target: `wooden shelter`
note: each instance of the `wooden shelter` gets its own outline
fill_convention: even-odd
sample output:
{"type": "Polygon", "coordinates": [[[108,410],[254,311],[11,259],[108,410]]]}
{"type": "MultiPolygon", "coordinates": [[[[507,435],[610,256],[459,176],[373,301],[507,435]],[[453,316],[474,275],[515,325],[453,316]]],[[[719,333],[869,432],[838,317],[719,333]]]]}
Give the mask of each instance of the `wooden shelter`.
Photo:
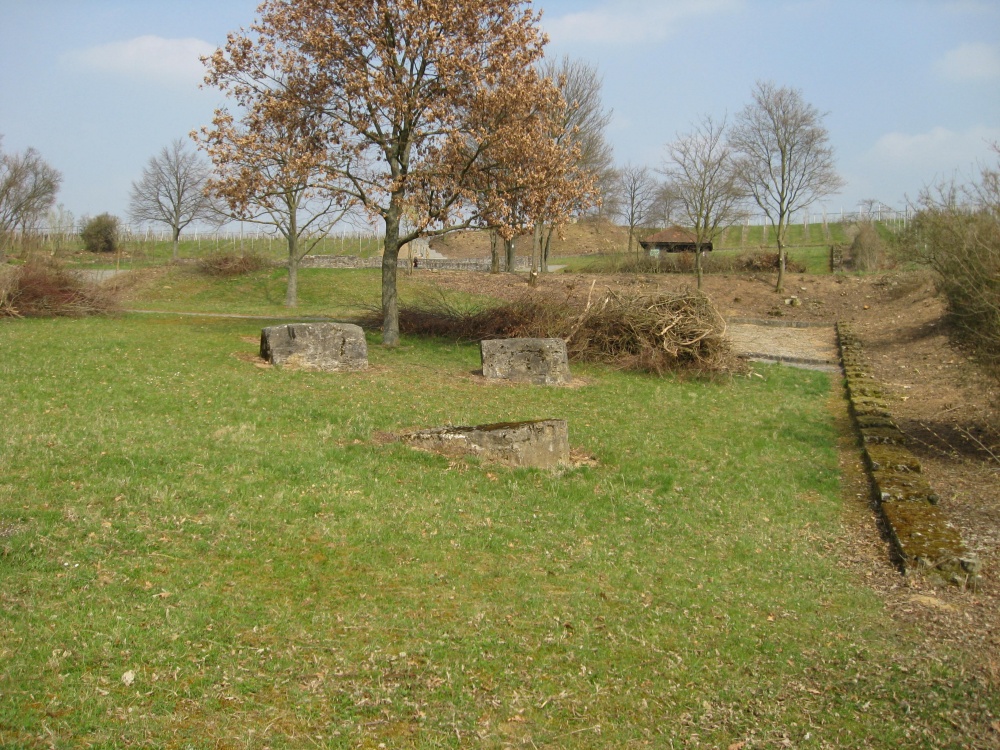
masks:
{"type": "MultiPolygon", "coordinates": [[[[657,256],[663,252],[669,253],[682,252],[696,252],[696,237],[694,233],[681,227],[674,225],[639,242],[649,256],[657,256]]],[[[704,251],[713,251],[713,242],[704,242],[700,248],[704,251]]]]}

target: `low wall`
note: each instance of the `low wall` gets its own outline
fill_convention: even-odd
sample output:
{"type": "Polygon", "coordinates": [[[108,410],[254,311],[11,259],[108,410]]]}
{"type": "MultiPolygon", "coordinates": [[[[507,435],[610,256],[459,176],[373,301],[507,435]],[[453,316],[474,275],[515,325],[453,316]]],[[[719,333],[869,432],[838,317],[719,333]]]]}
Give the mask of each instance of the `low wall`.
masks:
{"type": "Polygon", "coordinates": [[[938,498],[923,475],[920,462],[909,449],[906,437],[893,421],[880,385],[870,374],[860,341],[847,324],[838,324],[837,329],[852,415],[859,431],[876,504],[888,530],[894,553],[905,571],[918,570],[932,573],[952,583],[966,585],[975,580],[979,566],[969,553],[958,531],[951,525],[938,505],[938,498]]]}

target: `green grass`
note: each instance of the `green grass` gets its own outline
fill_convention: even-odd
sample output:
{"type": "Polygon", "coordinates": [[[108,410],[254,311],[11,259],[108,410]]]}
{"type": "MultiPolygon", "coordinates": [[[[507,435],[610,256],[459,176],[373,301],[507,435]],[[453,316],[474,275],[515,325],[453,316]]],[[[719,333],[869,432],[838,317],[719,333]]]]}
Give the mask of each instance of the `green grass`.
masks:
{"type": "MultiPolygon", "coordinates": [[[[226,279],[214,278],[189,266],[162,268],[153,284],[144,284],[137,297],[130,297],[125,304],[126,308],[171,312],[194,312],[283,317],[315,316],[348,319],[355,317],[360,311],[380,304],[381,271],[377,269],[332,270],[328,269],[300,269],[298,279],[298,307],[286,308],[287,270],[274,268],[226,279]]],[[[404,302],[433,293],[433,282],[425,277],[411,277],[402,269],[397,280],[400,300],[404,302]]]]}
{"type": "MultiPolygon", "coordinates": [[[[824,246],[828,248],[830,244],[846,244],[849,226],[839,222],[829,222],[825,231],[822,223],[809,224],[807,228],[801,224],[790,224],[786,244],[790,246],[824,246]]],[[[722,249],[754,249],[761,246],[776,247],[775,233],[772,227],[766,225],[743,228],[738,226],[727,229],[716,246],[722,249]]]]}
{"type": "MultiPolygon", "coordinates": [[[[122,241],[119,254],[86,254],[78,237],[44,242],[36,240],[31,243],[31,249],[54,253],[74,265],[107,268],[141,268],[171,262],[173,255],[172,242],[156,239],[126,239],[122,241]]],[[[212,235],[189,232],[181,235],[177,256],[182,260],[200,259],[214,253],[256,253],[277,262],[287,262],[287,246],[280,237],[260,237],[247,235],[242,238],[222,238],[212,235]]],[[[370,235],[345,235],[323,239],[312,252],[317,255],[349,255],[367,258],[382,254],[382,238],[370,235]]]]}
{"type": "MultiPolygon", "coordinates": [[[[471,374],[479,365],[477,347],[406,339],[395,351],[372,345],[370,371],[337,375],[262,369],[252,363],[261,322],[164,317],[2,322],[0,476],[0,745],[4,747],[625,747],[779,747],[958,747],[962,722],[998,714],[996,694],[963,680],[960,659],[917,652],[913,635],[896,630],[877,599],[838,564],[842,515],[829,376],[774,366],[730,383],[704,385],[575,366],[583,388],[489,386],[471,374]],[[598,462],[558,473],[508,469],[414,452],[379,435],[415,427],[546,418],[568,418],[572,444],[598,462]]],[[[216,293],[264,312],[272,305],[259,286],[239,290],[224,281],[216,293]]],[[[345,272],[335,283],[354,288],[360,277],[345,272]]]]}

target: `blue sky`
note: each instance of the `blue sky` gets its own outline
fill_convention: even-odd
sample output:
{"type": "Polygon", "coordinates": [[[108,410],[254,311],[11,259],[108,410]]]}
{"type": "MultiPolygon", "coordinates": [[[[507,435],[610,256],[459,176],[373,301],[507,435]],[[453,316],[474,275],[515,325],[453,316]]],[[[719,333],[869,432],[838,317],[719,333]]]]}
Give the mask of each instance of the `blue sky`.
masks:
{"type": "MultiPolygon", "coordinates": [[[[551,38],[549,55],[581,58],[596,65],[604,77],[604,102],[615,113],[608,134],[618,161],[657,167],[662,163],[664,146],[702,115],[733,115],[747,103],[753,83],[761,78],[800,89],[806,100],[828,114],[826,121],[846,188],[825,203],[828,211],[853,210],[861,199],[876,198],[897,208],[935,178],[970,174],[978,162],[992,159],[987,143],[1000,140],[1000,0],[539,0],[533,5],[544,10],[543,26],[551,38]]],[[[202,70],[197,58],[223,43],[227,33],[252,22],[256,7],[254,0],[0,0],[0,127],[5,151],[18,151],[33,145],[65,178],[58,200],[78,217],[107,211],[125,216],[130,183],[138,178],[146,161],[167,143],[209,122],[215,107],[223,103],[217,92],[198,89],[202,70]]]]}

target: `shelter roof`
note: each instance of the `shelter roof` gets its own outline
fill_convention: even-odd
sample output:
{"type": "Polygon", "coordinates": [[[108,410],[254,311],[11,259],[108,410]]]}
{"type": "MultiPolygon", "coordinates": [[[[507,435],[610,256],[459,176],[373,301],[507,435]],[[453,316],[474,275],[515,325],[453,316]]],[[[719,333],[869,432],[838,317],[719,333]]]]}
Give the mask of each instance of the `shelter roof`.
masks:
{"type": "Polygon", "coordinates": [[[694,233],[679,226],[675,225],[651,236],[642,241],[642,245],[667,244],[693,244],[697,241],[694,233]]]}

